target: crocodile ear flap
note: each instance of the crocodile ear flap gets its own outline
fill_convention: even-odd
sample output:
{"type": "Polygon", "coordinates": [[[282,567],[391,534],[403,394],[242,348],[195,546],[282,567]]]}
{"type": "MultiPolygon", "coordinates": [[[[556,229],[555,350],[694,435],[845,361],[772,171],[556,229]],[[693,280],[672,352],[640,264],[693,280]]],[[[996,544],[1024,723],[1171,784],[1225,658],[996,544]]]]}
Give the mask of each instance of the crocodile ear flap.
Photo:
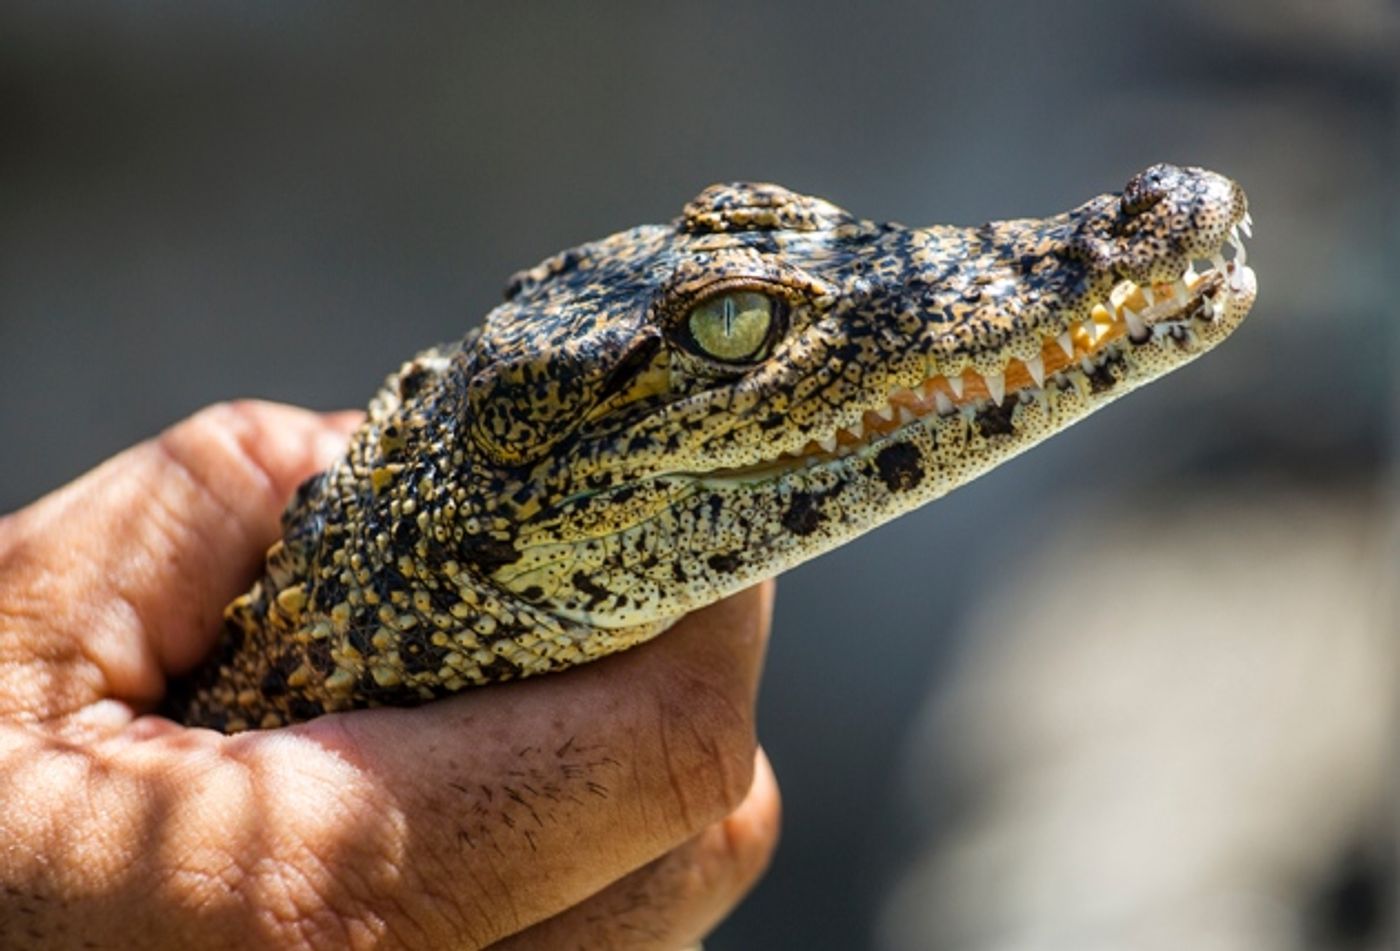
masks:
{"type": "Polygon", "coordinates": [[[536,322],[526,322],[493,335],[489,326],[478,345],[473,371],[466,385],[466,427],[476,445],[492,462],[506,467],[531,463],[575,431],[593,406],[624,388],[659,350],[659,333],[645,331],[637,317],[590,330],[570,325],[563,331],[569,335],[565,342],[547,340],[551,329],[536,322]]]}
{"type": "Polygon", "coordinates": [[[678,224],[680,230],[693,234],[702,234],[762,230],[819,231],[832,229],[855,220],[848,212],[822,199],[795,193],[775,184],[739,182],[711,185],[685,206],[678,224]]]}

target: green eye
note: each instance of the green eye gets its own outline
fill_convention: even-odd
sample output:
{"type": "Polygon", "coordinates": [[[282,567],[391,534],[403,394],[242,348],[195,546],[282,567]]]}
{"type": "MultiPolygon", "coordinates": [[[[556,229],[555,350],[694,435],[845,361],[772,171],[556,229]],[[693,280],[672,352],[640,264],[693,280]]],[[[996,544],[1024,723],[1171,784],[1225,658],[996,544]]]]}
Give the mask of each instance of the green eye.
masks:
{"type": "Polygon", "coordinates": [[[743,362],[760,358],[774,325],[774,301],[764,294],[753,292],[732,292],[715,296],[697,305],[689,314],[687,322],[690,335],[699,351],[714,359],[729,362],[743,362]]]}

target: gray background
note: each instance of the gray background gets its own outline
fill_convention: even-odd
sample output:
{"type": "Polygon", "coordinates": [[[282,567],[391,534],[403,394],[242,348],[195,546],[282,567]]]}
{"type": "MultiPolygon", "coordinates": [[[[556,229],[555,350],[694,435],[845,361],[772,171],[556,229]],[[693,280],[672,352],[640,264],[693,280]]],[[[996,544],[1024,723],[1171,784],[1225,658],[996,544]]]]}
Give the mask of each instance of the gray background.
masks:
{"type": "Polygon", "coordinates": [[[393,4],[37,3],[0,5],[0,512],[12,509],[211,400],[250,395],[328,408],[362,405],[383,374],[421,345],[458,336],[494,304],[508,274],[561,248],[641,222],[667,220],[706,183],[741,178],[771,180],[830,198],[864,217],[926,224],[1052,213],[1123,184],[1137,169],[1160,159],[1209,166],[1233,175],[1249,189],[1257,231],[1249,250],[1263,289],[1253,317],[1225,348],[950,497],[784,577],[759,727],[785,789],[785,839],[769,876],[708,947],[864,947],[882,894],[908,855],[896,783],[911,715],[957,654],[960,620],[998,590],[1007,563],[1046,543],[1055,511],[1105,498],[1153,507],[1164,489],[1246,481],[1375,488],[1390,454],[1395,350],[1396,7],[1381,0],[1124,4],[1022,3],[393,4]]]}

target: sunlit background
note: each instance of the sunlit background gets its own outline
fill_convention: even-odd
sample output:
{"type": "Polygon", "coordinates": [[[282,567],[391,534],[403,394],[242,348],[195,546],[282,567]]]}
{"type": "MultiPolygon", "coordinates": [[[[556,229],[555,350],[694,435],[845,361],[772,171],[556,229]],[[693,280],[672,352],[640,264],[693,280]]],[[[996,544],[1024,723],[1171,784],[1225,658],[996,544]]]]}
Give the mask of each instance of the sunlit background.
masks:
{"type": "Polygon", "coordinates": [[[1223,348],[944,500],[784,576],[759,728],[785,789],[785,838],[768,878],[706,947],[935,949],[1058,948],[1383,949],[1394,940],[1395,499],[1397,130],[1400,6],[1385,0],[1260,0],[1231,3],[825,3],[558,4],[8,3],[0,8],[0,512],[12,509],[211,400],[250,395],[328,408],[362,405],[384,374],[422,345],[459,336],[493,306],[508,274],[561,248],[639,223],[667,220],[711,181],[765,179],[830,198],[861,216],[916,224],[965,223],[1062,211],[1161,160],[1215,167],[1246,185],[1256,225],[1249,252],[1262,288],[1253,316],[1223,348]]]}

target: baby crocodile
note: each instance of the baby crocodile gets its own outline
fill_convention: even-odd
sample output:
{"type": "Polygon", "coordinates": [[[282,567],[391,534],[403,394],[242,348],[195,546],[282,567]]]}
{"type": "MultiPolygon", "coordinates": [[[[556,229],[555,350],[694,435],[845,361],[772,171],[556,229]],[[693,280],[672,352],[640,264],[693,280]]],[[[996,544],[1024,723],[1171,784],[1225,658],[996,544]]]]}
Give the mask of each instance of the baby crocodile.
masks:
{"type": "Polygon", "coordinates": [[[560,670],[645,642],[686,613],[821,553],[964,483],[1225,339],[1247,314],[1257,291],[1240,236],[1249,232],[1246,198],[1238,184],[1210,171],[1161,164],[1135,175],[1124,188],[1052,217],[922,229],[864,221],[823,200],[764,183],[708,187],[668,226],[642,226],[558,254],[511,279],[504,303],[460,343],[423,352],[388,379],[341,461],[300,487],[284,515],[284,537],[268,553],[262,579],[229,606],[218,655],[172,696],[167,711],[184,722],[228,731],[273,727],[352,707],[416,704],[472,686],[560,670]]]}

